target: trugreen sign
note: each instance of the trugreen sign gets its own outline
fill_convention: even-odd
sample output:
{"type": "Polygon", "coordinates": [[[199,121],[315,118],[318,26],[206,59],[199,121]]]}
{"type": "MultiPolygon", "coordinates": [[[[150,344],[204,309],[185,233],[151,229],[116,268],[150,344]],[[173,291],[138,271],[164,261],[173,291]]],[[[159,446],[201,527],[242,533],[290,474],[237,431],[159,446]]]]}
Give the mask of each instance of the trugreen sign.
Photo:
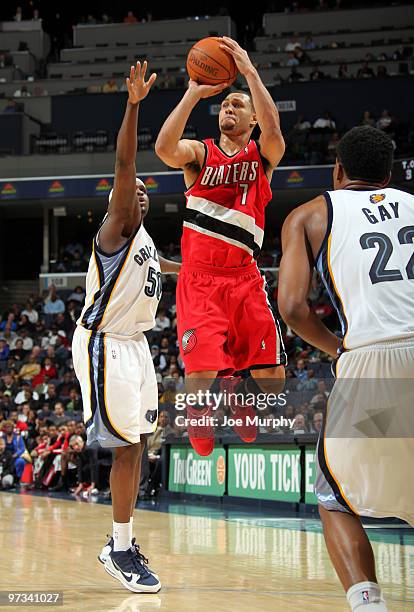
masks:
{"type": "Polygon", "coordinates": [[[170,456],[169,479],[169,491],[184,492],[220,496],[224,495],[226,478],[226,467],[225,452],[222,447],[215,448],[212,454],[206,457],[199,456],[191,447],[171,446],[170,456]]]}
{"type": "Polygon", "coordinates": [[[316,495],[314,493],[314,487],[316,476],[316,449],[306,449],[305,454],[305,502],[311,504],[317,504],[318,502],[316,495]]]}
{"type": "Polygon", "coordinates": [[[253,447],[229,447],[228,464],[228,495],[248,498],[265,499],[298,502],[300,498],[300,450],[296,447],[289,448],[285,446],[269,448],[253,447]]]}

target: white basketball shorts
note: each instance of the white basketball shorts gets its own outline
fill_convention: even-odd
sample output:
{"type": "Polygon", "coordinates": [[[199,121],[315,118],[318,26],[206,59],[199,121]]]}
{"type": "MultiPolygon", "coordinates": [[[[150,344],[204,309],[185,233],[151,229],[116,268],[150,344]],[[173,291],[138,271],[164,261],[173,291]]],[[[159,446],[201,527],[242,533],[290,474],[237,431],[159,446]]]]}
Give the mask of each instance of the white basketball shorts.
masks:
{"type": "Polygon", "coordinates": [[[140,442],[140,435],[155,432],[158,413],[158,392],[155,372],[147,340],[142,333],[130,339],[106,333],[90,331],[78,326],[75,331],[72,344],[73,365],[81,387],[84,416],[88,437],[88,445],[97,440],[101,446],[111,448],[140,442]]]}
{"type": "Polygon", "coordinates": [[[387,517],[398,517],[414,526],[414,488],[413,483],[414,461],[414,339],[409,339],[384,342],[352,350],[341,355],[337,364],[337,379],[328,402],[326,417],[317,448],[317,472],[315,490],[319,503],[328,510],[343,511],[363,516],[382,518],[387,517]]]}

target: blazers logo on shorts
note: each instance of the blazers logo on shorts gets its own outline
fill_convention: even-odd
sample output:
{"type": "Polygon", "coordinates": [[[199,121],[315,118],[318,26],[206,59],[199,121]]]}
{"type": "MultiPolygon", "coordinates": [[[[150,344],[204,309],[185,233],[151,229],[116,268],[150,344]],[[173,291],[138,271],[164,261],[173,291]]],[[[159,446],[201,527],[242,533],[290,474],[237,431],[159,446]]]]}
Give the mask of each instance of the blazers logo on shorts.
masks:
{"type": "Polygon", "coordinates": [[[190,352],[195,346],[197,343],[197,338],[195,333],[195,329],[190,329],[186,331],[185,331],[182,337],[182,344],[183,352],[186,354],[190,352]]]}

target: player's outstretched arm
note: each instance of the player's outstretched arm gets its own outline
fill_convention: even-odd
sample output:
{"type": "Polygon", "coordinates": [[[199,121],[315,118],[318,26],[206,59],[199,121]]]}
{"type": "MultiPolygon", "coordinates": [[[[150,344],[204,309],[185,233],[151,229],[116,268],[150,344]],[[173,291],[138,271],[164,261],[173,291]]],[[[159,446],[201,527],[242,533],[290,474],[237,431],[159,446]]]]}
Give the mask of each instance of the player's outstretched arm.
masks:
{"type": "Polygon", "coordinates": [[[280,265],[278,287],[278,306],[282,319],[302,338],[311,345],[319,348],[333,357],[337,357],[337,351],[341,344],[340,339],[330,331],[310,308],[307,301],[313,270],[313,257],[311,247],[306,232],[307,203],[291,212],[285,221],[282,230],[282,248],[283,254],[280,265]]]}
{"type": "Polygon", "coordinates": [[[130,75],[126,80],[128,91],[128,101],[122,124],[118,135],[116,153],[114,186],[110,203],[108,209],[108,216],[99,233],[99,241],[103,249],[110,252],[119,248],[128,236],[135,228],[130,226],[134,212],[136,189],[136,167],[135,163],[137,148],[137,135],[139,104],[147,95],[156,78],[156,74],[152,74],[146,82],[145,77],[147,69],[146,60],[141,67],[141,62],[137,62],[136,66],[131,66],[130,75]]]}
{"type": "Polygon", "coordinates": [[[169,260],[161,256],[159,256],[159,260],[161,271],[164,274],[179,274],[180,270],[182,264],[181,263],[169,260]]]}
{"type": "Polygon", "coordinates": [[[194,81],[190,80],[189,85],[182,99],[165,121],[159,133],[155,146],[156,153],[161,160],[170,167],[177,168],[185,168],[186,165],[198,162],[202,165],[204,158],[204,147],[202,143],[195,140],[181,139],[190,114],[200,99],[209,97],[218,94],[227,87],[227,83],[216,86],[199,85],[194,81]]]}
{"type": "Polygon", "coordinates": [[[279,114],[276,106],[270,94],[264,85],[256,69],[253,65],[246,51],[239,46],[237,42],[225,35],[222,39],[221,47],[232,56],[240,73],[245,77],[250,90],[257,118],[261,131],[261,135],[259,140],[262,154],[269,162],[273,170],[278,165],[285,152],[285,143],[281,132],[279,114]]]}

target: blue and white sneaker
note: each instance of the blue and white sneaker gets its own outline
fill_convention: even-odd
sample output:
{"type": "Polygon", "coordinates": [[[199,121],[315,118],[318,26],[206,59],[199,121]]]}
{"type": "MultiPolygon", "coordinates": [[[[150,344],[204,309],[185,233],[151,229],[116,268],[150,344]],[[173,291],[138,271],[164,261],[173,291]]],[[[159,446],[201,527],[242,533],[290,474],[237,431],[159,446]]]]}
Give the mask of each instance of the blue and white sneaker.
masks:
{"type": "Polygon", "coordinates": [[[131,547],[126,551],[111,551],[105,562],[104,567],[109,574],[117,579],[129,590],[138,593],[157,593],[161,588],[161,583],[154,575],[150,573],[144,564],[140,560],[136,553],[135,547],[131,547]]]}
{"type": "MultiPolygon", "coordinates": [[[[107,558],[114,549],[114,541],[112,536],[106,535],[109,539],[106,545],[102,548],[101,552],[98,556],[98,560],[103,564],[105,564],[107,558]]],[[[143,563],[148,571],[157,579],[160,577],[150,568],[148,566],[149,560],[140,552],[140,546],[136,542],[136,538],[132,538],[131,545],[135,550],[137,555],[141,563],[143,563]]]]}

